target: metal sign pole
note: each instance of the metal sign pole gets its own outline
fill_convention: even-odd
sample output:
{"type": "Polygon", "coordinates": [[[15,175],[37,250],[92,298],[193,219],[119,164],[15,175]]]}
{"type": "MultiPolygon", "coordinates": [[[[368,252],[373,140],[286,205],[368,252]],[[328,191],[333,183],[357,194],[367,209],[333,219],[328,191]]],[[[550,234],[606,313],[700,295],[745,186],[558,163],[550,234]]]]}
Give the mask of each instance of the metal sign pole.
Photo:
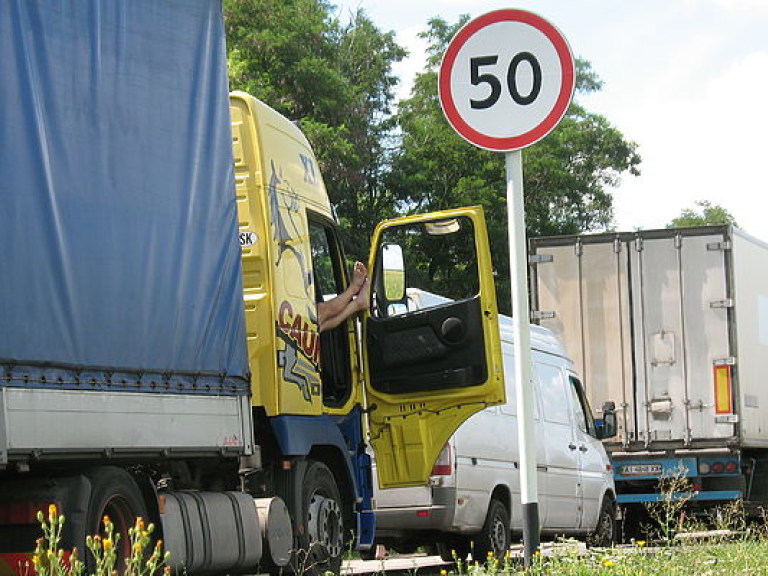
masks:
{"type": "Polygon", "coordinates": [[[533,402],[532,363],[530,339],[528,292],[527,256],[525,230],[522,159],[522,152],[517,150],[505,153],[506,167],[510,272],[514,326],[514,337],[516,396],[520,458],[520,480],[523,527],[524,555],[525,567],[530,566],[532,557],[540,545],[536,453],[533,402]]]}

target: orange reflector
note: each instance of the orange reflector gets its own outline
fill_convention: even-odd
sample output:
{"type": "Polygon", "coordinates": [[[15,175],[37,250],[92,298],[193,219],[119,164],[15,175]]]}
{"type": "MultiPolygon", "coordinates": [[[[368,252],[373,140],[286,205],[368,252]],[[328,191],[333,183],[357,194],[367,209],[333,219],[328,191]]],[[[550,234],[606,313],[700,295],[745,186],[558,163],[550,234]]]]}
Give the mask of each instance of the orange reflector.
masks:
{"type": "Polygon", "coordinates": [[[714,366],[715,406],[716,414],[725,414],[733,412],[732,396],[731,367],[727,365],[714,366]]]}

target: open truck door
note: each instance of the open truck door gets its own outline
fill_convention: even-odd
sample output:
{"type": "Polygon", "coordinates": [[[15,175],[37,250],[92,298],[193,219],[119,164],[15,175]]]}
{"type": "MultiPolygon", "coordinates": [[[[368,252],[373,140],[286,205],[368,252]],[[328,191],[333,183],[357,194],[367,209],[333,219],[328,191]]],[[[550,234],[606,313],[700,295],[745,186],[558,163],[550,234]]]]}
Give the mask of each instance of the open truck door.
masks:
{"type": "Polygon", "coordinates": [[[368,369],[366,381],[367,407],[370,440],[375,452],[379,483],[382,488],[427,483],[433,465],[447,440],[467,418],[488,406],[503,403],[505,398],[498,318],[490,252],[482,207],[472,207],[385,221],[375,231],[369,268],[372,280],[371,312],[365,323],[365,343],[368,369]],[[406,286],[430,294],[440,294],[426,304],[414,305],[406,286]]]}

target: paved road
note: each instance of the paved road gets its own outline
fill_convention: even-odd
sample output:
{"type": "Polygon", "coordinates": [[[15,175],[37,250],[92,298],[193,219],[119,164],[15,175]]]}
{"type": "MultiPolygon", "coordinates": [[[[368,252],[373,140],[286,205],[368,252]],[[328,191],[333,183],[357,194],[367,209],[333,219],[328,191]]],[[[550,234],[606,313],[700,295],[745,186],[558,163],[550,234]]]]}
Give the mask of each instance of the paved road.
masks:
{"type": "Polygon", "coordinates": [[[372,560],[368,561],[358,560],[348,560],[343,563],[341,571],[341,575],[365,574],[388,572],[403,572],[414,573],[417,568],[420,575],[429,574],[439,574],[440,569],[452,566],[451,564],[443,562],[439,556],[430,556],[414,554],[387,558],[382,560],[372,560]]]}
{"type": "MultiPolygon", "coordinates": [[[[438,556],[427,556],[422,554],[392,556],[382,560],[365,561],[361,560],[349,560],[342,563],[341,576],[347,575],[393,573],[414,574],[417,568],[419,576],[425,576],[433,574],[439,574],[442,569],[450,571],[454,567],[453,563],[446,563],[438,556]]],[[[546,556],[557,554],[586,554],[586,543],[574,540],[554,543],[550,542],[541,543],[540,553],[546,556]]],[[[524,554],[522,545],[513,545],[510,549],[510,557],[522,560],[524,554]]]]}

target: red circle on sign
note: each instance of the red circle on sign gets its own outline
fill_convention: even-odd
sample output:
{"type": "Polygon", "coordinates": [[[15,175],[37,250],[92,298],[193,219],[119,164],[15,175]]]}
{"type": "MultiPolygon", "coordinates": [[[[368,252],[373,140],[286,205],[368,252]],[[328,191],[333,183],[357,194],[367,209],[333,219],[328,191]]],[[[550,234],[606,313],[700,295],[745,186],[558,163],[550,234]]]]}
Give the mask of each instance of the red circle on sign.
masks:
{"type": "Polygon", "coordinates": [[[573,57],[566,40],[551,23],[537,15],[527,11],[507,9],[490,12],[469,22],[454,37],[444,55],[440,70],[438,87],[441,104],[448,121],[461,136],[471,143],[479,147],[495,151],[511,151],[527,147],[546,136],[561,120],[568,108],[575,86],[575,69],[573,57]],[[458,53],[470,38],[485,27],[499,22],[518,22],[532,26],[545,35],[552,44],[558,56],[561,67],[561,87],[551,111],[538,125],[522,134],[508,137],[489,136],[480,132],[468,124],[461,115],[453,99],[451,83],[451,76],[458,53]]]}

